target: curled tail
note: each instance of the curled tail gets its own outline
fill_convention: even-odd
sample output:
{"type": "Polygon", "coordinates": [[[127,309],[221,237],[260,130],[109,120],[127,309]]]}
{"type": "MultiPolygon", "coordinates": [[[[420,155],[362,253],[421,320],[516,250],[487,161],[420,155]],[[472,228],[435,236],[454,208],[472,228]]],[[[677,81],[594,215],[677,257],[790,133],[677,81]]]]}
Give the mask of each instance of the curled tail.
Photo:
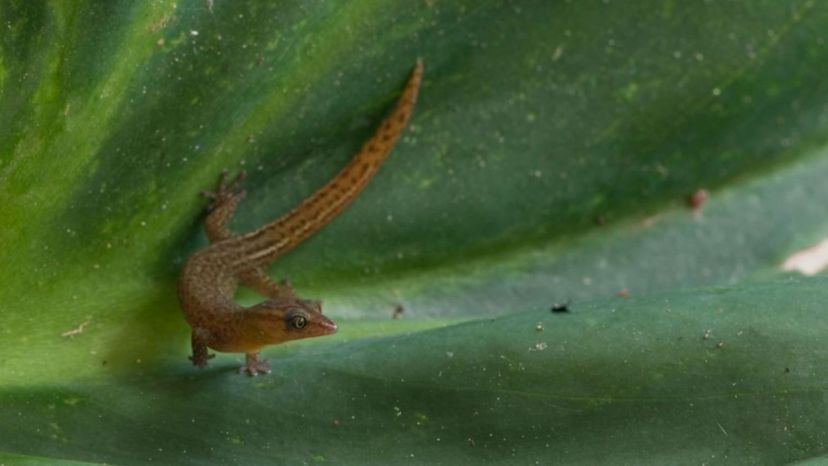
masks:
{"type": "Polygon", "coordinates": [[[239,262],[238,266],[266,265],[323,227],[339,213],[356,197],[372,178],[406,127],[416,101],[422,77],[423,67],[422,62],[418,59],[402,93],[392,110],[372,136],[365,142],[357,153],[333,178],[289,212],[273,222],[243,236],[241,240],[249,245],[239,262]]]}

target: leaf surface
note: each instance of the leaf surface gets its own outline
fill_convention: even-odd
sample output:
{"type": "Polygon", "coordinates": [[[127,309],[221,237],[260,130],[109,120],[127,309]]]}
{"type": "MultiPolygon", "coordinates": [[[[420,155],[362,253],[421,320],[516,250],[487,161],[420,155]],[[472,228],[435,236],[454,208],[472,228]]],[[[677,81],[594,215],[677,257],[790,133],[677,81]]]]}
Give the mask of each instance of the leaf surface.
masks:
{"type": "MultiPolygon", "coordinates": [[[[345,3],[299,1],[9,1],[0,8],[0,166],[0,448],[9,462],[201,463],[258,461],[363,463],[567,460],[587,463],[740,461],[777,463],[824,456],[824,389],[820,281],[777,282],[784,257],[819,241],[828,231],[826,79],[828,7],[812,1],[655,2],[442,1],[362,0],[345,3]],[[302,295],[321,298],[342,329],[340,336],[269,349],[277,370],[271,378],[234,377],[235,355],[221,356],[211,370],[196,374],[186,362],[188,334],[174,296],[175,279],[182,260],[205,243],[199,224],[205,203],[197,193],[212,186],[222,169],[248,170],[247,196],[232,227],[245,232],[279,216],[335,174],[379,123],[418,56],[426,65],[426,78],[411,125],[377,176],[354,204],[328,227],[273,267],[274,277],[288,276],[302,295]],[[687,208],[686,197],[704,187],[711,196],[698,212],[687,208]],[[572,315],[548,314],[551,305],[574,299],[572,315]],[[404,308],[403,320],[390,320],[396,306],[404,308]]],[[[244,303],[260,299],[242,292],[244,303]]]]}

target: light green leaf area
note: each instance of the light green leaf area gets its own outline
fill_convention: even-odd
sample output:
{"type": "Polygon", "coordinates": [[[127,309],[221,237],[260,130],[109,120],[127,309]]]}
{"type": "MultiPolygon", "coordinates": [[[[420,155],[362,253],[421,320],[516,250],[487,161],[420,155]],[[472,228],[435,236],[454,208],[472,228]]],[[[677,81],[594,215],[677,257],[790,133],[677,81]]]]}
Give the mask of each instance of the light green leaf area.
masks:
{"type": "MultiPolygon", "coordinates": [[[[480,463],[781,463],[825,456],[825,332],[823,279],[795,280],[780,276],[784,259],[828,235],[828,45],[828,6],[810,0],[702,2],[650,1],[355,0],[350,2],[213,0],[71,0],[56,2],[9,0],[0,5],[0,390],[0,464],[145,463],[480,463]],[[253,379],[235,375],[240,355],[219,355],[205,372],[187,362],[189,334],[175,299],[175,279],[184,258],[206,243],[200,227],[205,202],[197,193],[213,187],[222,169],[247,170],[246,196],[231,227],[244,232],[277,218],[336,173],[381,120],[418,57],[425,63],[425,78],[410,126],[372,183],[340,217],[270,269],[274,278],[289,277],[302,296],[320,298],[341,329],[339,335],[269,348],[274,374],[253,379]],[[699,210],[688,208],[687,196],[704,187],[711,194],[699,210]],[[551,314],[550,306],[570,300],[571,314],[551,314]]],[[[238,300],[246,304],[262,299],[242,290],[238,300]]]]}

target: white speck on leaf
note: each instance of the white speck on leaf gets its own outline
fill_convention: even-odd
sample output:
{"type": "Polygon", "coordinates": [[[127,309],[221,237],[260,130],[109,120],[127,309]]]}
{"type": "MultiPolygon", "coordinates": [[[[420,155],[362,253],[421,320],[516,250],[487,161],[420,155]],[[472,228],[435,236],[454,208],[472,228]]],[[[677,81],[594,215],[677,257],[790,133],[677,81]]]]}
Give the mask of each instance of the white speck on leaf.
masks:
{"type": "Polygon", "coordinates": [[[786,259],[782,265],[783,271],[798,272],[807,276],[812,276],[824,270],[828,267],[828,237],[817,244],[808,248],[795,252],[786,259]]]}
{"type": "Polygon", "coordinates": [[[558,46],[554,51],[552,57],[553,61],[557,61],[562,55],[564,50],[564,46],[558,46]]]}

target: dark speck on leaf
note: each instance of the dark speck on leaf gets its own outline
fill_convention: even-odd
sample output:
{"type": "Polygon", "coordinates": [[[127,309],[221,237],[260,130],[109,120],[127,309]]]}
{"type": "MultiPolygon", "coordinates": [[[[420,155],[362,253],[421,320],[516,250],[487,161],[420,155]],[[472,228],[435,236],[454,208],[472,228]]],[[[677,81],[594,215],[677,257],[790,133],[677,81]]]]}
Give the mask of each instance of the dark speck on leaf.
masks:
{"type": "Polygon", "coordinates": [[[569,304],[571,303],[567,302],[565,303],[559,304],[555,304],[551,307],[550,311],[553,313],[566,313],[570,312],[569,304]]]}
{"type": "Polygon", "coordinates": [[[391,318],[396,320],[401,319],[405,311],[404,306],[400,304],[396,304],[398,305],[395,305],[394,310],[391,318]]]}

